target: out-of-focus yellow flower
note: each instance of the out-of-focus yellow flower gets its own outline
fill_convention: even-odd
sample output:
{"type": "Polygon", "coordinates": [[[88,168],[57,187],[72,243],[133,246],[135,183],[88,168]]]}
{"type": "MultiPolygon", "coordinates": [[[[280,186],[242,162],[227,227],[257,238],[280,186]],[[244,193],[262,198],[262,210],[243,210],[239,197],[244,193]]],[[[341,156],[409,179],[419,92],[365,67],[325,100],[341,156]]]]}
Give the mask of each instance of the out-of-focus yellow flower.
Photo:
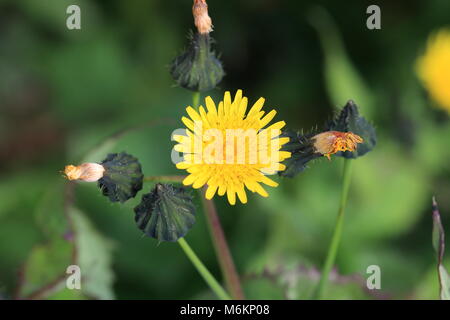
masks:
{"type": "Polygon", "coordinates": [[[425,53],[417,60],[417,72],[421,80],[435,102],[450,113],[450,29],[442,29],[430,36],[425,53]]]}
{"type": "Polygon", "coordinates": [[[188,106],[186,110],[190,118],[185,117],[181,118],[187,128],[186,135],[175,135],[174,139],[179,143],[175,147],[176,151],[184,153],[182,162],[177,163],[177,168],[186,170],[189,174],[183,181],[183,185],[193,185],[193,188],[199,188],[207,184],[206,198],[211,199],[217,192],[221,197],[226,193],[230,204],[235,205],[237,195],[242,204],[247,202],[246,188],[265,197],[269,196],[260,183],[273,187],[278,186],[276,182],[267,177],[266,174],[274,174],[285,169],[285,165],[279,163],[291,156],[290,152],[280,150],[283,145],[290,141],[288,137],[280,137],[281,129],[286,125],[283,120],[266,127],[275,116],[277,111],[273,110],[266,114],[262,109],[265,100],[261,97],[247,113],[247,98],[242,96],[242,91],[238,90],[233,102],[229,92],[225,93],[224,100],[219,103],[217,108],[210,96],[205,99],[206,107],[200,106],[198,111],[188,106]]]}

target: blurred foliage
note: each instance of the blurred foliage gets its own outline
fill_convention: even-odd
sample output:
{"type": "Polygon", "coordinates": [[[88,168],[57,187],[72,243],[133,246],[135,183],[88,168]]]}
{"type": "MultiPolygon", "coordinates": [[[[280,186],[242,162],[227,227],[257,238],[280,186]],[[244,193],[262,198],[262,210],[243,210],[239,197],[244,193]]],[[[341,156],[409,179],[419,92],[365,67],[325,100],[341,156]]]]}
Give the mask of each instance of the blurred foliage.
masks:
{"type": "MultiPolygon", "coordinates": [[[[6,297],[25,297],[36,292],[44,283],[55,282],[56,286],[40,295],[51,299],[134,298],[138,299],[197,298],[210,295],[203,281],[176,245],[143,238],[133,219],[133,209],[140,201],[140,195],[124,204],[111,204],[93,184],[76,184],[71,207],[64,206],[67,185],[58,171],[84,158],[94,161],[103,159],[106,153],[124,151],[138,157],[145,176],[179,174],[170,159],[172,130],[180,126],[185,107],[191,103],[191,92],[175,86],[169,72],[170,62],[186,47],[188,30],[193,28],[190,1],[172,1],[2,0],[0,4],[0,230],[0,295],[6,297]],[[73,248],[83,273],[83,291],[67,290],[59,280],[74,259],[73,248]],[[82,29],[69,31],[65,26],[68,4],[79,4],[82,11],[82,29]],[[134,128],[107,140],[114,133],[126,128],[134,128]]],[[[434,194],[439,204],[444,229],[450,230],[450,147],[450,124],[448,115],[432,107],[414,72],[415,59],[423,51],[427,37],[433,30],[449,24],[450,1],[381,1],[382,30],[368,30],[365,25],[368,2],[352,0],[343,5],[338,1],[210,0],[208,4],[215,28],[213,34],[226,74],[218,89],[207,93],[219,98],[224,90],[244,89],[252,102],[263,95],[277,109],[290,128],[306,130],[325,123],[348,99],[354,99],[364,117],[377,127],[378,142],[373,151],[355,162],[343,240],[338,254],[336,280],[326,294],[331,298],[404,298],[437,299],[440,292],[431,240],[431,198],[434,194]],[[361,289],[361,280],[365,282],[367,266],[380,265],[382,290],[369,294],[361,289]]],[[[267,199],[250,196],[248,204],[231,207],[222,198],[215,201],[239,272],[245,276],[244,287],[249,298],[307,298],[315,273],[306,272],[322,265],[336,217],[342,160],[333,156],[332,161],[316,160],[309,163],[310,168],[293,179],[277,178],[281,183],[267,199]]],[[[193,191],[195,206],[199,208],[196,222],[186,239],[216,276],[220,273],[197,194],[193,191]]],[[[148,193],[155,185],[146,182],[142,192],[148,193]]]]}

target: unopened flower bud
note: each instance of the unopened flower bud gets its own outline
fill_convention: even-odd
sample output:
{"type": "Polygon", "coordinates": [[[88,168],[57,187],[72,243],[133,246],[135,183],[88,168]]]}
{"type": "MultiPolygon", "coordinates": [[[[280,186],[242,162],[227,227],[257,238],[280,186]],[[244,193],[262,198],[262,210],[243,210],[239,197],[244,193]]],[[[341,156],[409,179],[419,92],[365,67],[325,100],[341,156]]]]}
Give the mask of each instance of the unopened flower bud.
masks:
{"type": "Polygon", "coordinates": [[[105,174],[103,178],[99,180],[98,185],[102,191],[103,195],[107,196],[112,202],[119,202],[123,203],[136,196],[137,192],[141,190],[143,186],[143,175],[141,165],[136,157],[133,156],[124,152],[119,153],[109,154],[108,155],[105,160],[103,160],[101,164],[105,167],[105,174]]]}
{"type": "Polygon", "coordinates": [[[160,241],[176,241],[180,238],[185,236],[195,223],[195,205],[193,204],[192,197],[186,189],[167,184],[158,183],[149,193],[143,195],[141,203],[134,208],[135,214],[135,220],[139,229],[141,229],[146,235],[154,238],[160,241]]]}
{"type": "Polygon", "coordinates": [[[205,0],[194,0],[193,9],[192,8],[194,18],[194,22],[197,29],[200,34],[207,34],[211,32],[212,30],[212,21],[208,14],[208,6],[205,0]]]}
{"type": "Polygon", "coordinates": [[[102,165],[95,163],[85,163],[77,166],[71,165],[66,165],[64,172],[68,180],[79,180],[87,182],[96,182],[102,178],[105,171],[105,169],[102,165]]]}
{"type": "Polygon", "coordinates": [[[316,152],[320,153],[330,159],[330,155],[336,153],[340,151],[348,151],[352,152],[356,150],[358,143],[362,143],[363,139],[359,136],[351,132],[327,131],[316,135],[312,139],[314,148],[316,152]]]}
{"type": "Polygon", "coordinates": [[[205,0],[194,0],[193,9],[194,20],[197,30],[191,37],[189,45],[186,50],[173,60],[170,69],[170,73],[179,86],[195,92],[204,92],[215,88],[220,82],[225,74],[223,67],[221,62],[212,48],[213,40],[210,36],[212,29],[212,21],[208,14],[208,6],[205,0]]]}
{"type": "Polygon", "coordinates": [[[212,49],[212,40],[209,34],[195,33],[192,38],[190,44],[185,52],[184,52],[173,60],[170,72],[175,81],[182,87],[189,90],[204,92],[215,88],[220,81],[221,81],[225,74],[221,63],[212,49]]]}

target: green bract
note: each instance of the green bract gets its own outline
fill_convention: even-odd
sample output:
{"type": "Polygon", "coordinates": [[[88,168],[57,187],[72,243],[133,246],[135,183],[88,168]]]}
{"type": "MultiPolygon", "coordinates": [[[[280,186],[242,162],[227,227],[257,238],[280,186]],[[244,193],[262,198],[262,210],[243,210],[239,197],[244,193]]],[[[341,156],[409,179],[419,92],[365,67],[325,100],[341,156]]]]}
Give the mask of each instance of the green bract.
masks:
{"type": "Polygon", "coordinates": [[[135,220],[139,228],[147,235],[161,241],[176,241],[185,235],[195,222],[195,208],[190,194],[185,189],[168,184],[164,184],[158,183],[150,193],[144,195],[140,204],[134,208],[135,214],[135,220]]]}
{"type": "Polygon", "coordinates": [[[109,197],[110,201],[123,203],[129,199],[135,197],[138,191],[142,190],[143,180],[143,176],[141,166],[138,159],[122,151],[121,153],[109,154],[106,159],[101,162],[101,164],[105,169],[103,177],[98,181],[98,185],[101,189],[104,195],[109,197]]]}
{"type": "Polygon", "coordinates": [[[312,140],[311,139],[315,134],[307,134],[305,135],[299,132],[288,130],[283,133],[282,136],[290,138],[289,142],[283,146],[282,150],[291,152],[291,157],[285,160],[282,164],[286,165],[286,169],[277,173],[281,176],[293,177],[307,168],[306,164],[310,161],[317,158],[322,157],[322,154],[315,152],[312,140]]]}
{"type": "Polygon", "coordinates": [[[209,34],[203,34],[195,33],[186,51],[174,59],[172,63],[170,72],[175,81],[183,88],[193,91],[207,91],[215,88],[222,79],[224,75],[224,71],[221,62],[216,56],[215,52],[211,49],[211,44],[213,41],[209,34]]]}

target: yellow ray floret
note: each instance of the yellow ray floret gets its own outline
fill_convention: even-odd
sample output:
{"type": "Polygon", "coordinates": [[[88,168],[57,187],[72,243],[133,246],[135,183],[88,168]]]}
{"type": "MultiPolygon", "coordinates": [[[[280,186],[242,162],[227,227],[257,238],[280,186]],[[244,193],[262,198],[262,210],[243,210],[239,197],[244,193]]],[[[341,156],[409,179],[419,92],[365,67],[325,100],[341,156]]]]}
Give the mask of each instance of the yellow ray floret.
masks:
{"type": "Polygon", "coordinates": [[[177,164],[177,168],[185,170],[190,174],[183,181],[183,185],[192,185],[194,189],[207,185],[206,198],[210,199],[217,193],[220,197],[226,194],[230,204],[235,205],[236,197],[243,203],[248,202],[245,188],[266,198],[268,194],[261,184],[273,187],[278,186],[276,182],[266,176],[284,170],[285,166],[281,162],[291,156],[290,152],[282,151],[282,146],[290,141],[288,137],[280,137],[281,130],[285,125],[285,121],[279,121],[269,125],[277,113],[274,109],[266,114],[263,110],[264,98],[260,98],[247,113],[248,99],[242,96],[242,91],[238,90],[233,101],[229,92],[225,92],[224,99],[217,106],[209,96],[205,100],[206,110],[202,105],[197,110],[189,106],[186,109],[188,117],[183,117],[182,121],[187,128],[184,135],[175,135],[174,140],[179,143],[174,147],[176,151],[183,153],[183,160],[177,164]]]}

